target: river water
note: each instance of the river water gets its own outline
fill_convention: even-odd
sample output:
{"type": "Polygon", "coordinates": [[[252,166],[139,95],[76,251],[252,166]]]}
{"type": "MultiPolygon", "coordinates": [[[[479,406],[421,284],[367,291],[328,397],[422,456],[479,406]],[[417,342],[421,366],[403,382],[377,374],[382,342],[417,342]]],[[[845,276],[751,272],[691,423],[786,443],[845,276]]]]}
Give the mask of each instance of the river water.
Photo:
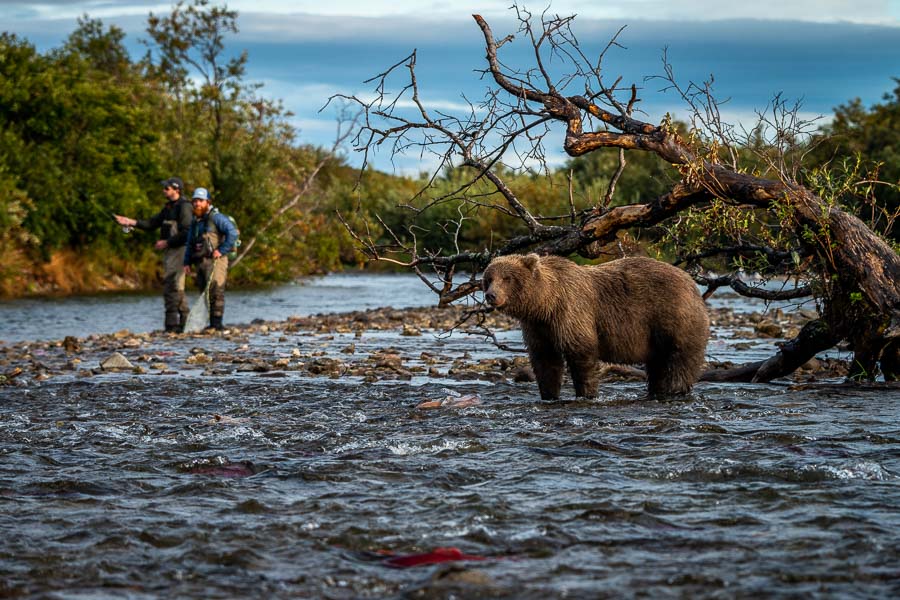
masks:
{"type": "MultiPolygon", "coordinates": [[[[849,388],[838,381],[760,385],[700,383],[691,398],[665,402],[646,400],[640,383],[604,383],[598,400],[540,401],[533,383],[461,381],[436,374],[368,384],[360,378],[232,371],[219,375],[184,368],[173,374],[70,376],[0,388],[0,597],[67,598],[699,598],[885,598],[900,595],[900,390],[882,385],[849,388]],[[458,547],[470,560],[396,568],[432,557],[436,548],[458,547]],[[460,408],[417,409],[422,400],[475,395],[477,404],[460,408]]],[[[241,338],[172,338],[147,351],[176,354],[193,346],[259,348],[289,357],[292,347],[336,357],[352,342],[358,354],[389,346],[420,361],[437,354],[463,361],[501,352],[470,336],[369,332],[260,334],[241,338]]],[[[434,300],[414,278],[334,276],[247,297],[243,315],[238,292],[227,298],[235,321],[275,317],[251,312],[255,306],[283,305],[284,316],[389,304],[410,306],[434,300]]],[[[161,297],[41,303],[33,314],[15,302],[0,309],[20,316],[14,325],[5,319],[0,339],[56,338],[94,329],[159,328],[161,297]],[[59,306],[100,306],[84,314],[118,314],[68,322],[59,306]]],[[[709,347],[712,356],[740,360],[763,351],[718,330],[709,347]]]]}
{"type": "MultiPolygon", "coordinates": [[[[292,284],[261,290],[229,290],[226,294],[226,323],[251,323],[254,319],[277,320],[320,313],[359,310],[389,305],[399,308],[433,304],[436,297],[418,277],[403,274],[332,274],[322,277],[314,277],[292,284]]],[[[161,294],[111,294],[58,299],[38,298],[0,302],[0,341],[61,339],[67,336],[83,337],[96,333],[110,333],[124,329],[134,332],[147,332],[162,328],[164,314],[161,294]]],[[[189,304],[200,294],[194,290],[188,290],[189,304]]]]}

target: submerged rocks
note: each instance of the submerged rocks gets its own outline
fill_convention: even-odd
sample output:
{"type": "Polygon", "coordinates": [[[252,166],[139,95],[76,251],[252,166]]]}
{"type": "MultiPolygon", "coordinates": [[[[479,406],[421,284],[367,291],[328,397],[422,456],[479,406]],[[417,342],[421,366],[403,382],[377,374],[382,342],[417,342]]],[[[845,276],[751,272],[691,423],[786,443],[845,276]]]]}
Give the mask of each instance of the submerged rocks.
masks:
{"type": "Polygon", "coordinates": [[[11,383],[24,372],[22,368],[17,367],[9,371],[0,375],[0,385],[7,385],[11,383]]]}
{"type": "Polygon", "coordinates": [[[125,356],[118,352],[114,352],[100,363],[100,367],[105,371],[112,371],[133,370],[134,366],[125,356]]]}
{"type": "Polygon", "coordinates": [[[755,331],[760,337],[771,338],[782,338],[784,333],[782,327],[775,322],[766,320],[758,323],[754,327],[755,331]]]}
{"type": "Polygon", "coordinates": [[[213,362],[212,358],[203,352],[198,352],[193,354],[185,359],[185,363],[193,365],[200,365],[207,364],[213,362]]]}
{"type": "Polygon", "coordinates": [[[334,378],[340,376],[346,369],[345,365],[341,360],[330,358],[318,358],[306,365],[306,370],[311,374],[328,376],[334,378]]]}
{"type": "Polygon", "coordinates": [[[62,342],[62,346],[67,353],[76,353],[80,351],[81,347],[79,341],[76,337],[72,336],[66,336],[62,342]]]}

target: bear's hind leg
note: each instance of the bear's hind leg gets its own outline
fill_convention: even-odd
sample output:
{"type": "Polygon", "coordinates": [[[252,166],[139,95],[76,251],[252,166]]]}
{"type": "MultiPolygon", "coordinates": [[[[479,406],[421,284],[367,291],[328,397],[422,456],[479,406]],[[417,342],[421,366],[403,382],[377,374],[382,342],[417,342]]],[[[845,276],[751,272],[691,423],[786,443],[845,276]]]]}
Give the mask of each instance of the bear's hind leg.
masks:
{"type": "Polygon", "coordinates": [[[702,370],[704,358],[703,349],[691,348],[678,348],[671,345],[662,345],[655,350],[646,365],[649,396],[682,395],[690,393],[702,370]]]}
{"type": "Polygon", "coordinates": [[[599,380],[598,360],[594,357],[582,358],[567,357],[568,368],[574,385],[576,396],[584,398],[595,398],[598,392],[599,380]]]}

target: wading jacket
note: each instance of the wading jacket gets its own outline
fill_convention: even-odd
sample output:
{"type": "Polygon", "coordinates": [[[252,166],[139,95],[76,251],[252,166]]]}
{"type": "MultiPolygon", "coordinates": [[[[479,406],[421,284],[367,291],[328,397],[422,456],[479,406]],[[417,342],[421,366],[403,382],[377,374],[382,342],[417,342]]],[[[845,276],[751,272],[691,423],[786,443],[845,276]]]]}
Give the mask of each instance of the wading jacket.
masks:
{"type": "Polygon", "coordinates": [[[188,232],[185,250],[184,265],[191,265],[205,258],[211,258],[213,250],[218,249],[223,256],[227,256],[233,249],[238,237],[238,231],[232,221],[213,207],[202,217],[193,219],[188,232]]]}
{"type": "Polygon", "coordinates": [[[168,201],[159,213],[147,219],[138,219],[136,226],[144,230],[160,229],[159,239],[166,240],[169,248],[177,248],[185,246],[193,216],[191,202],[182,197],[175,201],[168,201]]]}

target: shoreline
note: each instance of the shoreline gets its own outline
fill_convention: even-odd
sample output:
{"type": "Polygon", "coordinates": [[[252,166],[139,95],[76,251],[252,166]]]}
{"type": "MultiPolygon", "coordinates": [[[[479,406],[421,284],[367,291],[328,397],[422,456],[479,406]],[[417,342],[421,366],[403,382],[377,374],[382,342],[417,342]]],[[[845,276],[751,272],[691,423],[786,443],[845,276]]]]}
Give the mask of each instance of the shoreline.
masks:
{"type": "MultiPolygon", "coordinates": [[[[55,379],[85,378],[115,373],[174,375],[220,375],[252,373],[270,377],[356,377],[365,382],[416,378],[531,382],[535,380],[518,334],[518,323],[499,313],[484,314],[482,324],[494,334],[493,342],[477,325],[478,314],[462,325],[458,324],[468,309],[459,306],[441,307],[394,308],[389,307],[288,318],[277,322],[257,319],[248,324],[234,325],[221,332],[207,331],[191,334],[176,334],[163,332],[133,333],[124,329],[114,333],[40,341],[0,342],[0,385],[25,385],[55,379]],[[509,347],[521,348],[522,352],[511,352],[509,347]]],[[[809,315],[774,310],[767,313],[737,313],[731,309],[709,309],[713,336],[709,343],[727,341],[737,350],[756,344],[770,343],[774,355],[777,341],[794,336],[809,315]]],[[[793,380],[805,381],[842,375],[843,361],[833,359],[815,361],[794,373],[793,380]]],[[[624,365],[604,365],[601,381],[643,381],[642,370],[624,365]]],[[[725,368],[735,364],[729,361],[709,360],[708,368],[725,368]]]]}
{"type": "MultiPolygon", "coordinates": [[[[251,323],[231,326],[222,331],[206,331],[188,334],[167,333],[161,330],[145,333],[134,333],[124,329],[114,333],[35,341],[0,342],[0,385],[25,385],[30,381],[41,382],[56,378],[83,378],[115,373],[174,375],[222,375],[234,373],[339,377],[356,376],[366,381],[447,375],[455,363],[457,368],[450,376],[457,379],[496,378],[485,374],[495,368],[506,369],[528,365],[525,354],[515,359],[483,357],[467,368],[461,368],[459,357],[452,354],[442,355],[431,347],[463,317],[464,309],[460,307],[438,308],[434,307],[402,308],[384,307],[343,313],[326,313],[277,321],[255,320],[251,323]],[[416,346],[427,347],[426,351],[416,353],[416,346]],[[442,365],[446,372],[438,373],[436,365],[442,365]],[[381,341],[379,334],[386,334],[390,339],[381,341]],[[366,345],[360,342],[365,338],[371,338],[366,345]]],[[[502,315],[489,315],[484,321],[496,331],[510,331],[517,324],[502,315]]],[[[485,348],[494,348],[484,341],[485,348]]]]}
{"type": "MultiPolygon", "coordinates": [[[[123,276],[111,276],[107,286],[82,287],[78,286],[62,286],[57,283],[38,282],[28,291],[23,291],[13,294],[0,294],[0,303],[35,300],[45,300],[49,301],[79,298],[90,298],[119,295],[130,296],[161,296],[163,289],[161,276],[155,276],[149,284],[141,277],[128,278],[123,276]]],[[[292,279],[255,282],[239,281],[233,282],[229,279],[228,292],[243,292],[262,291],[286,285],[300,283],[313,278],[335,275],[390,275],[407,273],[401,269],[384,269],[349,267],[328,271],[316,271],[304,274],[292,279]]],[[[194,294],[199,291],[194,287],[189,286],[188,292],[194,294]]],[[[195,275],[191,275],[188,280],[193,281],[195,275]]]]}

